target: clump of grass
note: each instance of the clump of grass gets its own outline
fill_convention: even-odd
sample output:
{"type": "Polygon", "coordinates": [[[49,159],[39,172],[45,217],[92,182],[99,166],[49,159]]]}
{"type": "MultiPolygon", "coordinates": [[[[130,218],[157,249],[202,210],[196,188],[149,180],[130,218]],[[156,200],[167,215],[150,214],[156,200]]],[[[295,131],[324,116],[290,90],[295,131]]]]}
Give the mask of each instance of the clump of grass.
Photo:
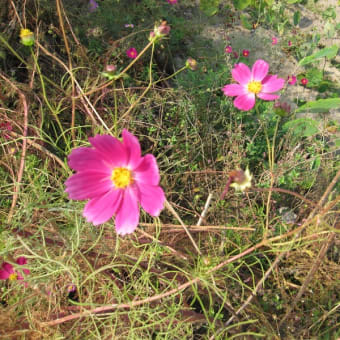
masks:
{"type": "MultiPolygon", "coordinates": [[[[38,0],[42,12],[50,14],[49,21],[41,21],[41,30],[34,29],[35,43],[31,49],[18,44],[17,31],[6,30],[1,36],[1,46],[8,54],[0,75],[2,90],[0,116],[12,129],[1,128],[0,197],[1,206],[0,253],[4,262],[25,255],[30,273],[23,278],[25,283],[0,281],[0,333],[2,337],[101,339],[116,337],[131,339],[215,339],[243,337],[251,338],[337,336],[339,298],[338,247],[339,166],[335,152],[331,151],[320,135],[302,137],[284,127],[290,117],[276,118],[271,103],[260,104],[258,116],[237,111],[219,90],[228,80],[233,61],[220,56],[190,55],[201,61],[195,73],[185,66],[186,55],[178,69],[174,65],[174,54],[187,52],[181,44],[188,31],[181,13],[193,4],[170,6],[166,1],[161,5],[152,0],[142,1],[138,12],[119,1],[101,2],[97,13],[87,13],[87,8],[57,1],[54,5],[38,0]],[[68,200],[63,183],[72,174],[66,163],[71,148],[87,145],[88,136],[106,133],[118,137],[122,128],[128,128],[138,136],[144,153],[153,153],[157,158],[161,173],[161,182],[169,203],[158,219],[142,214],[139,228],[130,236],[118,237],[111,221],[96,228],[82,218],[83,202],[68,200]],[[249,165],[254,176],[253,187],[244,193],[229,190],[224,200],[220,198],[231,171],[249,165]],[[162,15],[173,27],[170,36],[154,44],[148,40],[149,32],[162,15]],[[141,53],[136,59],[128,60],[125,53],[133,45],[141,53]],[[116,71],[109,80],[103,73],[107,64],[117,65],[116,71]],[[132,33],[124,23],[136,23],[132,33]],[[290,220],[283,212],[287,210],[294,218],[290,220]]],[[[13,7],[12,22],[33,29],[38,15],[33,4],[20,2],[13,7]]]]}

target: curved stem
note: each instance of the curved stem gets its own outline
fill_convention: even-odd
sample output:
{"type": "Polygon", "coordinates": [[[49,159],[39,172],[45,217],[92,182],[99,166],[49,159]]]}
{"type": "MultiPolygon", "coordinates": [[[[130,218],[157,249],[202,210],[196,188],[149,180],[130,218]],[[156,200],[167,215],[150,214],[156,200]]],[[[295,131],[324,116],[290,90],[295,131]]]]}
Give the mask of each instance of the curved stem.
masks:
{"type": "MultiPolygon", "coordinates": [[[[32,48],[31,50],[32,56],[35,64],[40,78],[41,85],[43,93],[43,97],[46,104],[55,118],[60,130],[62,135],[65,142],[66,144],[67,142],[66,137],[64,133],[63,132],[63,128],[57,113],[56,111],[51,105],[47,97],[45,85],[44,80],[42,76],[41,70],[37,59],[33,50],[32,48]]],[[[42,112],[41,130],[43,129],[44,115],[42,112]]]]}

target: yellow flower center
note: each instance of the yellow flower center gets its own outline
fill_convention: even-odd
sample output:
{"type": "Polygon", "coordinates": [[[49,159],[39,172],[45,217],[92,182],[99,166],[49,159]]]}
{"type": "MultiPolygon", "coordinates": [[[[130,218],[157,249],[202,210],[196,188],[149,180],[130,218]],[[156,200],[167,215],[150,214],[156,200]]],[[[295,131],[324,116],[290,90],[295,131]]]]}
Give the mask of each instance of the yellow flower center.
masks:
{"type": "Polygon", "coordinates": [[[258,94],[261,91],[262,87],[262,83],[258,81],[252,81],[248,83],[248,91],[254,93],[254,94],[258,94]]]}
{"type": "Polygon", "coordinates": [[[16,281],[17,279],[17,274],[15,273],[11,273],[9,276],[9,280],[12,281],[16,281]]]}
{"type": "Polygon", "coordinates": [[[124,188],[133,183],[133,180],[132,173],[129,169],[120,167],[118,167],[114,169],[112,173],[111,179],[116,187],[119,188],[124,188]]]}

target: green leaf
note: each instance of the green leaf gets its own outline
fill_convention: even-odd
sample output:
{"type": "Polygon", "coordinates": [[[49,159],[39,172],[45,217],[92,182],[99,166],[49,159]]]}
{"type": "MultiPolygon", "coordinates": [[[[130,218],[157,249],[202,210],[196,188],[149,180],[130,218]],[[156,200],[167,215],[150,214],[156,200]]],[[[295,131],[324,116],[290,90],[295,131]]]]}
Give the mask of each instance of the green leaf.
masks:
{"type": "Polygon", "coordinates": [[[334,141],[335,145],[337,148],[340,147],[340,138],[338,139],[337,139],[334,141]]]}
{"type": "Polygon", "coordinates": [[[298,25],[300,21],[301,15],[300,11],[296,11],[294,14],[293,18],[293,22],[296,27],[298,25]]]}
{"type": "Polygon", "coordinates": [[[240,17],[241,23],[244,28],[251,30],[252,28],[252,26],[247,17],[248,16],[246,16],[243,14],[241,14],[240,17]]]}
{"type": "Polygon", "coordinates": [[[320,168],[321,162],[321,158],[318,154],[314,159],[311,164],[311,170],[316,170],[320,168]]]}
{"type": "Polygon", "coordinates": [[[335,34],[335,26],[334,24],[330,22],[326,22],[326,24],[324,26],[324,31],[325,35],[329,38],[333,38],[335,34]]]}
{"type": "Polygon", "coordinates": [[[332,7],[328,7],[326,10],[321,13],[322,16],[324,20],[331,19],[336,19],[336,13],[334,8],[332,7]]]}
{"type": "Polygon", "coordinates": [[[312,67],[314,68],[309,69],[307,73],[306,72],[306,77],[308,80],[308,82],[307,87],[310,88],[317,86],[322,82],[323,78],[323,71],[316,68],[312,67]]]}
{"type": "Polygon", "coordinates": [[[265,0],[266,5],[271,6],[273,5],[274,0],[265,0]]]}
{"type": "Polygon", "coordinates": [[[326,57],[329,59],[334,58],[337,54],[339,49],[337,45],[332,45],[334,46],[324,48],[312,55],[304,58],[299,61],[299,65],[303,66],[304,65],[311,63],[321,58],[326,57]]]}
{"type": "Polygon", "coordinates": [[[329,59],[333,58],[337,55],[339,47],[336,45],[332,45],[331,47],[327,47],[314,54],[315,58],[319,58],[326,57],[329,59]]]}
{"type": "Polygon", "coordinates": [[[290,121],[284,124],[283,128],[286,130],[291,130],[294,135],[302,137],[307,137],[312,136],[318,133],[319,131],[318,126],[318,122],[312,119],[308,118],[301,118],[290,121]]]}
{"type": "Polygon", "coordinates": [[[222,1],[220,0],[200,0],[200,9],[208,16],[212,16],[218,12],[220,2],[222,1]]]}
{"type": "Polygon", "coordinates": [[[242,10],[246,8],[250,5],[251,1],[252,0],[233,0],[234,7],[239,10],[242,10]]]}
{"type": "Polygon", "coordinates": [[[287,0],[288,5],[289,4],[293,4],[301,1],[299,0],[287,0]]]}
{"type": "Polygon", "coordinates": [[[316,60],[314,56],[315,55],[310,55],[312,56],[308,56],[303,58],[299,61],[299,63],[301,66],[314,62],[316,60]]]}
{"type": "Polygon", "coordinates": [[[305,104],[300,107],[295,111],[297,112],[309,111],[312,112],[327,112],[331,109],[335,109],[340,107],[340,98],[328,98],[326,99],[320,99],[316,101],[312,101],[305,104]]]}

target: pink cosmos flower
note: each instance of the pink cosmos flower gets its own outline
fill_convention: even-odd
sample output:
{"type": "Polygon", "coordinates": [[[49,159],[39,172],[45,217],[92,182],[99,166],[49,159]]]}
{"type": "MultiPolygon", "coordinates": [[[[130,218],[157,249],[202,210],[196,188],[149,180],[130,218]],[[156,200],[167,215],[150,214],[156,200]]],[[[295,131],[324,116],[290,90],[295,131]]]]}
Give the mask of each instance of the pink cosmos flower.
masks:
{"type": "Polygon", "coordinates": [[[12,124],[8,122],[6,123],[1,123],[0,126],[0,135],[3,134],[3,137],[6,139],[10,139],[10,135],[7,133],[10,133],[13,129],[12,125],[10,125],[12,124]]]}
{"type": "Polygon", "coordinates": [[[67,291],[68,293],[72,293],[76,291],[77,289],[76,285],[72,283],[71,283],[67,285],[67,291]]]}
{"type": "Polygon", "coordinates": [[[166,1],[170,4],[176,4],[177,2],[177,0],[168,0],[166,1]]]}
{"type": "Polygon", "coordinates": [[[73,150],[70,155],[68,161],[69,166],[78,172],[68,179],[65,183],[70,199],[79,200],[91,199],[84,207],[83,216],[95,225],[99,225],[107,221],[115,214],[115,226],[118,234],[123,235],[134,232],[138,224],[140,211],[139,204],[152,216],[158,216],[163,208],[165,200],[164,192],[159,185],[160,175],[155,157],[149,153],[142,158],[140,145],[137,138],[124,129],[122,133],[122,142],[109,135],[97,135],[89,140],[93,147],[80,147],[73,150]]]}
{"type": "Polygon", "coordinates": [[[276,37],[272,37],[272,45],[276,45],[278,43],[278,39],[276,37]]]}
{"type": "Polygon", "coordinates": [[[280,90],[283,88],[285,80],[274,75],[268,75],[269,64],[263,60],[259,59],[254,64],[251,70],[244,63],[238,63],[232,71],[233,79],[240,84],[231,84],[224,86],[222,90],[226,96],[236,96],[234,103],[235,107],[241,110],[247,111],[253,108],[255,104],[255,98],[256,96],[264,100],[274,100],[279,98],[279,95],[273,94],[272,93],[280,90]]]}
{"type": "Polygon", "coordinates": [[[89,0],[89,12],[93,12],[97,9],[99,5],[98,4],[95,0],[89,0]]]}
{"type": "Polygon", "coordinates": [[[289,47],[292,46],[292,43],[289,39],[288,44],[289,47]]]}
{"type": "Polygon", "coordinates": [[[126,52],[127,56],[132,59],[135,59],[137,57],[138,53],[136,49],[132,47],[133,48],[129,48],[126,52]]]}
{"type": "Polygon", "coordinates": [[[249,50],[244,49],[242,52],[242,54],[244,57],[248,57],[249,55],[249,50]]]}
{"type": "Polygon", "coordinates": [[[228,45],[230,46],[226,46],[225,49],[225,53],[232,53],[233,52],[232,47],[233,46],[228,45]]]}
{"type": "Polygon", "coordinates": [[[302,86],[303,85],[307,85],[308,83],[308,79],[306,78],[302,78],[301,81],[302,86]]]}
{"type": "MultiPolygon", "coordinates": [[[[24,278],[19,270],[14,270],[14,266],[6,262],[3,262],[1,267],[0,274],[0,280],[5,280],[9,279],[10,281],[14,281],[18,280],[22,281],[24,278]]],[[[27,259],[24,257],[19,257],[16,261],[17,264],[21,266],[27,264],[27,259]]],[[[27,275],[31,273],[29,270],[23,267],[22,272],[27,275]]],[[[22,283],[26,284],[25,283],[24,280],[22,283]]]]}
{"type": "Polygon", "coordinates": [[[288,83],[289,85],[293,85],[295,84],[297,80],[296,76],[292,75],[293,76],[288,76],[288,77],[287,81],[288,79],[288,83]]]}

